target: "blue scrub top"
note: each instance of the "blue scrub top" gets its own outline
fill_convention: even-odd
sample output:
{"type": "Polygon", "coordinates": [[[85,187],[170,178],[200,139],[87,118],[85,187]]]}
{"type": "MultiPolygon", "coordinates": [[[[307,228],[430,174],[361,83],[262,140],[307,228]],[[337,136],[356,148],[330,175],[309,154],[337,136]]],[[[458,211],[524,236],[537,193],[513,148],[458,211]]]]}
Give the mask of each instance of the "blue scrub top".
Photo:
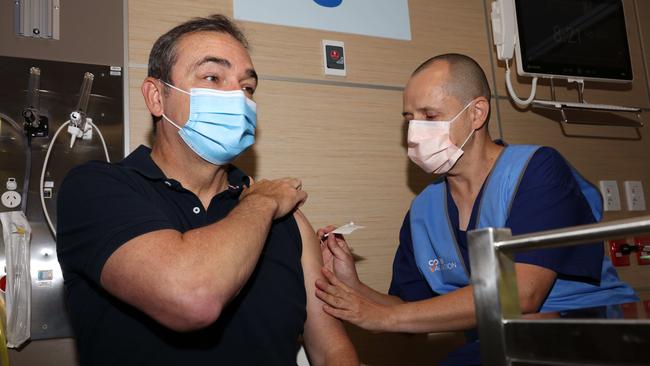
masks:
{"type": "MultiPolygon", "coordinates": [[[[523,176],[513,201],[509,217],[505,224],[515,235],[597,222],[596,221],[586,200],[582,194],[568,164],[556,150],[543,146],[534,153],[523,176]]],[[[516,254],[515,262],[536,265],[553,270],[561,278],[599,284],[604,251],[602,241],[592,244],[522,252],[516,254]]],[[[408,301],[423,300],[437,295],[431,289],[417,267],[414,259],[409,216],[408,212],[400,229],[400,242],[393,264],[393,275],[389,293],[408,301]]],[[[470,270],[467,240],[467,232],[459,229],[458,210],[448,189],[448,210],[462,257],[470,270]]],[[[467,230],[476,229],[478,208],[483,191],[483,187],[474,204],[467,230]]]]}

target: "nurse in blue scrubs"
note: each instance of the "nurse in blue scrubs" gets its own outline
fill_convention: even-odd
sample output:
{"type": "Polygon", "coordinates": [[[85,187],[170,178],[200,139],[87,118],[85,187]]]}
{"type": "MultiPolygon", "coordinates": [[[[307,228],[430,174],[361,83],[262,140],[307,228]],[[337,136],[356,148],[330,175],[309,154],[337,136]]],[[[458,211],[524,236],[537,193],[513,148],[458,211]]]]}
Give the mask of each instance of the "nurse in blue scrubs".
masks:
{"type": "MultiPolygon", "coordinates": [[[[416,69],[405,88],[403,116],[408,123],[408,157],[431,176],[433,182],[414,199],[400,231],[400,241],[394,261],[392,282],[388,294],[378,292],[359,281],[347,243],[339,236],[331,235],[321,243],[325,266],[323,271],[328,281],[317,281],[317,294],[325,303],[327,313],[369,330],[416,333],[469,330],[476,327],[467,242],[467,231],[487,227],[509,227],[514,235],[597,222],[602,218],[602,200],[598,191],[588,182],[553,148],[533,145],[508,145],[491,139],[488,128],[491,92],[485,74],[475,61],[464,55],[446,54],[431,58],[416,69]]],[[[523,252],[515,256],[520,305],[523,313],[558,312],[639,301],[634,291],[619,279],[603,249],[603,242],[586,245],[523,252]]],[[[480,364],[478,341],[470,330],[467,345],[447,358],[446,364],[463,365],[480,364]]],[[[321,236],[332,230],[331,226],[318,231],[321,236]]]]}

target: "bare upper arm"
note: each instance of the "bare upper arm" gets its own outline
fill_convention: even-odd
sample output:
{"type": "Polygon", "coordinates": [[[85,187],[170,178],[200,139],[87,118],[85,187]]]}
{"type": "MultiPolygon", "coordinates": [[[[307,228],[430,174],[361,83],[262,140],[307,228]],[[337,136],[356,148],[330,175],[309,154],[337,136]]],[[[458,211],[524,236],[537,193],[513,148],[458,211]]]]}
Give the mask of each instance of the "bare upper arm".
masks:
{"type": "Polygon", "coordinates": [[[551,289],[557,276],[556,272],[540,266],[522,263],[516,263],[515,268],[517,279],[520,302],[522,313],[531,313],[538,312],[551,289]]]}
{"type": "Polygon", "coordinates": [[[301,262],[303,267],[305,286],[307,297],[307,319],[305,324],[304,337],[305,346],[312,365],[319,365],[326,364],[334,359],[340,361],[340,365],[349,364],[359,364],[353,347],[340,321],[325,313],[322,308],[323,302],[315,296],[315,282],[318,278],[325,280],[320,271],[322,264],[322,260],[319,243],[316,233],[307,219],[301,212],[297,211],[294,215],[300,231],[303,245],[301,262]]]}

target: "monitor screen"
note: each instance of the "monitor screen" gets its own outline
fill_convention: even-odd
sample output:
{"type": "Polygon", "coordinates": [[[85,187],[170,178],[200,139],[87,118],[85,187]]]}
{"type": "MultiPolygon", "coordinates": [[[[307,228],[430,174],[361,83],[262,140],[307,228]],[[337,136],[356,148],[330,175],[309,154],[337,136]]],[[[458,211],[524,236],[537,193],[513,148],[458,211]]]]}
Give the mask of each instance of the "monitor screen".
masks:
{"type": "Polygon", "coordinates": [[[629,81],[633,79],[629,51],[622,0],[515,0],[519,42],[517,47],[518,59],[518,71],[520,75],[548,77],[566,77],[590,80],[629,81]]]}

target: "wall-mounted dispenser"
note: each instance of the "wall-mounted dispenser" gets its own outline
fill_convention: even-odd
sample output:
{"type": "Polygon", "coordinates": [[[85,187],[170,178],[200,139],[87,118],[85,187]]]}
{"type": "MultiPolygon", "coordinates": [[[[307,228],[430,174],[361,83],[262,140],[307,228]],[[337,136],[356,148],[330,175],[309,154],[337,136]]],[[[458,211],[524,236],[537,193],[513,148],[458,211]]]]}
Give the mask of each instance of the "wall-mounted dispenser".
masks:
{"type": "Polygon", "coordinates": [[[28,37],[50,39],[58,40],[60,27],[60,0],[14,0],[14,28],[17,35],[28,37]]]}

